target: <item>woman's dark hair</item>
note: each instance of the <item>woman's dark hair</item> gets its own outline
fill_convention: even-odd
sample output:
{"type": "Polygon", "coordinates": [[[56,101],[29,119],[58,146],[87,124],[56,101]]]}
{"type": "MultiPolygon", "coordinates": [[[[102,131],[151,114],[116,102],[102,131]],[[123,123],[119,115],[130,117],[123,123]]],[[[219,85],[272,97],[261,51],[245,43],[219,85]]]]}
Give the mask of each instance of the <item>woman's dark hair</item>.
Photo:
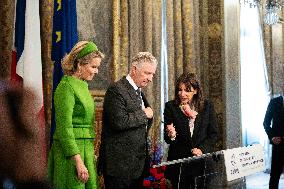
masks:
{"type": "Polygon", "coordinates": [[[196,90],[197,90],[197,92],[193,97],[192,102],[197,111],[202,110],[203,108],[204,101],[202,91],[202,89],[196,75],[193,73],[184,73],[177,79],[175,87],[175,101],[178,106],[181,102],[178,93],[180,84],[184,84],[187,90],[190,91],[191,89],[191,87],[196,90]]]}

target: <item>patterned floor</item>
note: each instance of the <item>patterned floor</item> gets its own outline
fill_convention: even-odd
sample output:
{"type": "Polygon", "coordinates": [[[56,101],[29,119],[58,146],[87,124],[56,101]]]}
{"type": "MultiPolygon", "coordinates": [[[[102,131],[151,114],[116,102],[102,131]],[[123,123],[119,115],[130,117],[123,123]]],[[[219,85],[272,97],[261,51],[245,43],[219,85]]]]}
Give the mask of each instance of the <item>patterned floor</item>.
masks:
{"type": "MultiPolygon", "coordinates": [[[[269,177],[270,177],[269,174],[265,173],[256,173],[258,174],[254,174],[250,176],[247,176],[246,179],[246,189],[268,189],[269,177]]],[[[282,174],[280,180],[279,185],[279,189],[284,189],[284,174],[282,174]]]]}

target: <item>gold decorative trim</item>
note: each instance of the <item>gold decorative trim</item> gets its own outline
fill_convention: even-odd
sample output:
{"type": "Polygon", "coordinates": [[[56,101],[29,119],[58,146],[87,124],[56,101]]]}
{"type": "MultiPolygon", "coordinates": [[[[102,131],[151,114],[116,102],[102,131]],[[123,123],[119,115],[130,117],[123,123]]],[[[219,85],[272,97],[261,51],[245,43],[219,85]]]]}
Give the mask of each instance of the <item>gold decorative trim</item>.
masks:
{"type": "Polygon", "coordinates": [[[91,95],[94,97],[104,97],[106,92],[105,90],[90,90],[91,95]]]}
{"type": "Polygon", "coordinates": [[[99,108],[103,107],[103,104],[105,93],[107,91],[103,90],[90,90],[91,95],[93,96],[94,100],[96,103],[96,107],[99,108]]]}

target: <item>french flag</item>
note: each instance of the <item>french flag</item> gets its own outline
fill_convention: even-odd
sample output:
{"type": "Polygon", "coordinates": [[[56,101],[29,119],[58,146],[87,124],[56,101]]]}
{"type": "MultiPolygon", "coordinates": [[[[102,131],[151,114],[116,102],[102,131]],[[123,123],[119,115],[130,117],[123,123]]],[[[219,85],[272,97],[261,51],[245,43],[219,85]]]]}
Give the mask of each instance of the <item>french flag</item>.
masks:
{"type": "Polygon", "coordinates": [[[25,88],[32,89],[36,96],[34,103],[34,109],[37,113],[36,120],[39,124],[40,128],[40,139],[42,143],[43,149],[43,157],[46,161],[46,150],[45,127],[44,105],[43,96],[42,67],[41,50],[40,25],[39,4],[39,0],[19,0],[16,2],[15,15],[14,46],[12,54],[11,79],[13,83],[20,83],[25,88]]]}

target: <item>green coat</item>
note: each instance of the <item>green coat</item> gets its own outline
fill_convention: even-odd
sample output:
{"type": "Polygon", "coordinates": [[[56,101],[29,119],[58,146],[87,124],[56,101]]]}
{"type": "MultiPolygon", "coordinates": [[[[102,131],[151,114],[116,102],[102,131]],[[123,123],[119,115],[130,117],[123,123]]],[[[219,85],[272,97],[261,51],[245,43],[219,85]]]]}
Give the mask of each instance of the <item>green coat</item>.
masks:
{"type": "Polygon", "coordinates": [[[48,165],[48,173],[49,179],[53,182],[57,189],[94,189],[98,188],[94,154],[94,139],[95,135],[93,126],[94,120],[94,108],[95,108],[93,99],[89,92],[87,83],[83,81],[70,76],[64,76],[56,89],[54,97],[55,116],[56,122],[56,128],[53,139],[53,143],[49,154],[48,165]],[[89,172],[89,179],[86,184],[78,180],[77,176],[77,172],[74,160],[70,158],[76,154],[80,154],[83,161],[89,172]]]}

